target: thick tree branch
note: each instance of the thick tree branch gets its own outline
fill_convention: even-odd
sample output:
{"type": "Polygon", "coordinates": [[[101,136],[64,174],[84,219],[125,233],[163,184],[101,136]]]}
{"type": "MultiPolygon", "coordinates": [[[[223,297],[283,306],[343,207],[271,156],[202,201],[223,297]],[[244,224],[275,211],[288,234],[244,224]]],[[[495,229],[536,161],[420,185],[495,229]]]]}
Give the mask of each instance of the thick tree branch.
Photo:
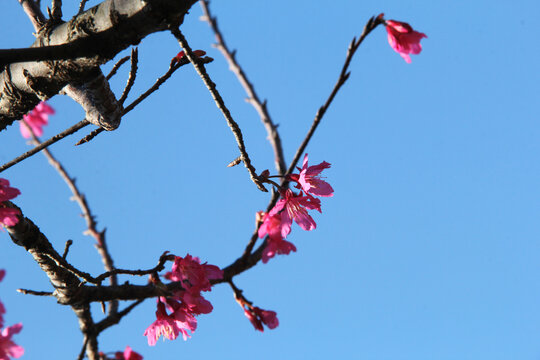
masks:
{"type": "Polygon", "coordinates": [[[139,43],[149,33],[166,30],[169,22],[181,22],[183,17],[196,0],[106,0],[100,4],[88,10],[66,23],[60,25],[49,31],[40,32],[36,41],[31,47],[70,44],[75,47],[91,50],[92,55],[72,60],[64,60],[33,62],[22,62],[9,65],[0,75],[0,130],[4,129],[36,106],[40,100],[52,97],[68,84],[83,84],[96,77],[88,71],[95,71],[96,67],[112,59],[117,53],[131,45],[139,43]]]}

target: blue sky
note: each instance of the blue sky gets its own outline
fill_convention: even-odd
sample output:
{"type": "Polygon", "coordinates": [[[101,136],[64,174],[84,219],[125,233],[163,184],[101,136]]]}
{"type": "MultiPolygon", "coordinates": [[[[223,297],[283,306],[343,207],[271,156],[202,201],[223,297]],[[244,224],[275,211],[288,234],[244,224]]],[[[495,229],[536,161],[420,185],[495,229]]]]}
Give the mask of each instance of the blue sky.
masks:
{"type": "MultiPolygon", "coordinates": [[[[336,80],[352,37],[360,34],[366,19],[383,11],[387,19],[406,21],[429,37],[421,42],[425,50],[408,64],[389,47],[384,28],[377,28],[363,43],[351,65],[351,77],[330,108],[308,148],[311,164],[327,161],[333,166],[325,173],[336,195],[323,200],[323,214],[316,214],[317,229],[307,233],[294,225],[290,238],[299,252],[276,258],[237,277],[236,283],[258,307],[277,311],[281,326],[264,334],[254,331],[226,285],[217,286],[207,297],[214,305],[214,313],[199,317],[199,327],[191,339],[161,342],[150,348],[141,333],[154,319],[155,303],[151,299],[99,339],[104,351],[123,349],[128,344],[148,359],[209,358],[306,359],[340,358],[367,359],[538,359],[540,355],[540,241],[538,182],[540,178],[538,109],[539,5],[532,1],[499,2],[477,1],[430,2],[370,1],[320,1],[276,2],[214,1],[211,6],[230,47],[238,49],[238,59],[262,98],[267,98],[270,113],[279,126],[287,161],[291,158],[336,80]]],[[[50,148],[77,180],[106,235],[118,268],[151,268],[165,249],[183,257],[187,252],[218,266],[227,266],[240,255],[253,230],[255,212],[265,208],[269,197],[255,189],[243,167],[224,167],[238,155],[232,134],[194,70],[186,66],[143,104],[124,118],[119,129],[80,147],[72,147],[86,129],[50,148]]],[[[15,288],[50,290],[47,280],[23,249],[13,246],[6,233],[0,235],[0,267],[8,271],[0,287],[0,297],[7,309],[7,324],[23,321],[24,329],[15,340],[26,349],[25,359],[74,359],[82,341],[74,314],[51,300],[17,294],[15,288]]],[[[15,201],[60,250],[67,239],[74,239],[69,260],[96,275],[103,270],[90,238],[83,235],[84,224],[66,186],[40,154],[1,174],[23,193],[15,201]]],[[[204,49],[216,60],[206,67],[244,133],[247,148],[257,170],[274,169],[272,152],[257,114],[244,100],[245,94],[219,53],[210,46],[214,39],[207,25],[199,21],[200,7],[195,5],[182,28],[193,49],[204,49]]],[[[139,45],[140,71],[130,99],[150,86],[180,48],[168,33],[150,35],[139,45]]],[[[0,48],[23,47],[32,43],[32,28],[15,1],[4,3],[0,26],[0,48]]],[[[84,118],[82,110],[69,98],[57,96],[49,102],[57,111],[44,135],[48,138],[84,118]]],[[[15,125],[1,133],[0,162],[5,162],[28,149],[15,125]]],[[[127,67],[112,81],[113,90],[120,95],[127,77],[127,67]]],[[[65,4],[65,18],[74,13],[77,4],[65,4]]]]}

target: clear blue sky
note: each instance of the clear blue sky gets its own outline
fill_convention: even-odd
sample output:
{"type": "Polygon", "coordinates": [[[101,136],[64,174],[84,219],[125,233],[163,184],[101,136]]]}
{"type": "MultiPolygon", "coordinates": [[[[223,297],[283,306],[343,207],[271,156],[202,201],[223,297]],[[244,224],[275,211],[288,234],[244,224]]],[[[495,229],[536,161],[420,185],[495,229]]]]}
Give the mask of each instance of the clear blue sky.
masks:
{"type": "MultiPolygon", "coordinates": [[[[212,8],[230,46],[238,50],[238,57],[261,97],[268,98],[269,110],[280,129],[286,155],[290,159],[337,78],[348,44],[369,17],[385,11],[387,18],[406,21],[429,37],[421,42],[425,50],[408,64],[388,46],[385,29],[380,27],[365,40],[351,66],[352,76],[326,115],[308,150],[313,164],[326,160],[333,165],[326,175],[335,190],[335,197],[323,200],[323,214],[314,215],[319,228],[307,233],[295,226],[290,237],[299,251],[289,256],[281,256],[238,277],[237,284],[256,305],[278,312],[280,327],[262,334],[253,330],[226,285],[217,286],[208,296],[215,308],[212,314],[199,317],[199,327],[190,341],[159,342],[152,349],[141,334],[154,319],[155,303],[150,299],[122,323],[101,336],[102,351],[122,350],[128,344],[147,359],[326,359],[331,358],[413,360],[540,359],[540,209],[538,185],[540,179],[539,72],[539,4],[535,1],[363,1],[302,1],[292,2],[214,1],[212,8]]],[[[50,148],[77,179],[106,235],[118,268],[151,268],[165,249],[182,256],[188,252],[212,264],[226,266],[239,256],[252,232],[255,212],[265,208],[269,196],[258,191],[242,167],[230,169],[224,166],[238,155],[234,139],[204,86],[191,67],[184,67],[161,90],[124,118],[120,128],[78,148],[72,146],[86,130],[50,148]]],[[[24,329],[15,340],[26,349],[25,359],[73,359],[82,346],[75,315],[52,300],[16,294],[16,287],[50,290],[47,280],[23,249],[13,246],[5,233],[0,235],[0,267],[8,271],[0,287],[0,297],[7,309],[7,324],[23,321],[24,329]]],[[[3,173],[23,194],[15,201],[60,250],[67,239],[75,240],[69,258],[74,264],[96,275],[102,271],[90,237],[83,236],[84,224],[67,188],[40,154],[3,173]]],[[[220,54],[210,46],[214,39],[207,25],[199,21],[200,7],[195,5],[182,28],[194,49],[204,49],[217,60],[207,68],[245,134],[247,148],[258,171],[273,169],[273,156],[261,123],[220,54]]],[[[139,94],[165,71],[171,58],[180,50],[169,34],[148,36],[140,45],[140,71],[132,95],[139,94]]],[[[32,28],[14,0],[2,3],[1,30],[0,48],[23,47],[32,43],[32,28]]],[[[57,111],[44,135],[49,137],[84,118],[82,110],[69,98],[57,96],[49,102],[57,111]]],[[[14,125],[1,134],[1,164],[28,149],[14,125]]],[[[127,68],[111,84],[118,95],[123,90],[127,68]]],[[[75,2],[64,7],[67,19],[75,11],[75,2]]]]}

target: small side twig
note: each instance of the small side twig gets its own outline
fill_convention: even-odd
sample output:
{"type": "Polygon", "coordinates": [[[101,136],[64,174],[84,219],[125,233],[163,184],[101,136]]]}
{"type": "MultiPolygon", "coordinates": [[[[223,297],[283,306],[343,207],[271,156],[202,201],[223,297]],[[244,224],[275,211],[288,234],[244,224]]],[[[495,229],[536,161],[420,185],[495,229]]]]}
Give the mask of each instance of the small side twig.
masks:
{"type": "Polygon", "coordinates": [[[82,14],[84,12],[86,3],[89,0],[81,0],[79,6],[77,14],[78,15],[82,14]]]}
{"type": "Polygon", "coordinates": [[[66,259],[67,256],[69,251],[70,246],[73,244],[73,240],[69,239],[71,240],[66,241],[65,247],[64,250],[62,257],[64,259],[66,259]]]}
{"type": "Polygon", "coordinates": [[[127,98],[131,89],[134,84],[136,77],[138,66],[138,50],[136,47],[132,49],[131,56],[131,67],[126,86],[118,102],[123,105],[123,104],[127,98]]]}
{"type": "Polygon", "coordinates": [[[125,56],[117,61],[109,73],[106,77],[106,80],[110,80],[117,72],[120,67],[126,62],[130,59],[130,56],[125,56]]]}
{"type": "Polygon", "coordinates": [[[249,173],[251,179],[261,191],[268,192],[267,190],[258,178],[256,171],[247,153],[243,139],[243,136],[240,128],[234,120],[225,104],[223,99],[218,91],[214,82],[210,78],[203,65],[193,53],[190,46],[178,27],[174,26],[170,26],[170,30],[177,40],[185,52],[186,56],[192,64],[210,92],[217,106],[224,116],[236,140],[243,162],[249,173]]]}
{"type": "Polygon", "coordinates": [[[18,292],[26,295],[45,296],[54,296],[52,292],[42,291],[36,291],[27,289],[23,289],[22,288],[15,290],[18,292]]]}
{"type": "Polygon", "coordinates": [[[62,0],[52,0],[51,20],[54,21],[60,21],[62,17],[62,0]]]}
{"type": "Polygon", "coordinates": [[[220,51],[228,63],[230,69],[236,76],[248,96],[246,100],[255,108],[267,132],[269,141],[274,151],[274,155],[275,165],[279,175],[284,175],[286,170],[286,166],[280,136],[277,127],[272,120],[267,109],[267,104],[265,100],[261,102],[252,84],[247,77],[244,71],[237,61],[235,51],[230,51],[217,24],[217,19],[211,15],[209,7],[209,0],[199,0],[204,14],[200,19],[206,21],[209,25],[214,33],[217,42],[214,46],[220,51]]]}
{"type": "Polygon", "coordinates": [[[372,31],[379,25],[383,23],[383,21],[377,17],[371,17],[366,24],[361,35],[358,39],[354,38],[351,42],[348,49],[346,58],[338,79],[325,103],[320,107],[305,138],[297,150],[293,159],[287,171],[287,175],[291,174],[300,159],[319,124],[336,95],[349,77],[350,73],[348,70],[351,61],[360,45],[367,36],[372,31]]]}
{"type": "MultiPolygon", "coordinates": [[[[156,80],[156,82],[146,91],[142,94],[129,105],[126,107],[124,109],[123,115],[127,114],[150,95],[154,92],[158,90],[160,86],[172,76],[176,70],[185,65],[190,63],[187,59],[183,58],[176,64],[171,64],[168,69],[166,73],[156,80]]],[[[102,128],[98,128],[80,140],[75,144],[77,146],[88,142],[101,133],[103,130],[102,128]]],[[[209,57],[200,58],[200,62],[209,63],[213,61],[213,59],[209,57]]]]}
{"type": "Polygon", "coordinates": [[[35,147],[27,152],[4,164],[0,168],[0,173],[22,161],[29,157],[30,157],[46,148],[51,145],[64,138],[76,132],[82,128],[90,124],[87,120],[83,120],[78,123],[58,134],[43,142],[39,145],[35,147]]]}
{"type": "Polygon", "coordinates": [[[115,269],[106,272],[98,276],[95,280],[100,284],[105,278],[119,274],[125,274],[130,275],[143,276],[147,275],[161,271],[165,268],[165,263],[170,260],[175,259],[170,254],[169,256],[167,251],[161,255],[157,265],[153,268],[146,270],[133,270],[115,269]]]}
{"type": "Polygon", "coordinates": [[[32,0],[19,0],[24,12],[25,12],[32,23],[33,27],[37,31],[45,24],[46,20],[40,10],[38,5],[32,0]]]}
{"type": "Polygon", "coordinates": [[[128,314],[137,306],[141,304],[145,299],[141,299],[134,302],[121,311],[114,314],[110,315],[96,324],[96,330],[99,334],[109,327],[119,323],[122,318],[128,314]]]}

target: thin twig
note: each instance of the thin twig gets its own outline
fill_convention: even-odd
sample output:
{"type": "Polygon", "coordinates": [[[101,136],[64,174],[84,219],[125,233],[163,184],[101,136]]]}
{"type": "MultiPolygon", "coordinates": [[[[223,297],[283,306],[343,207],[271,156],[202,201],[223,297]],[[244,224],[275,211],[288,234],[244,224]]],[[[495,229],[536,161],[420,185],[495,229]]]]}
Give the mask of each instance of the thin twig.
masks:
{"type": "MultiPolygon", "coordinates": [[[[174,72],[184,65],[189,64],[189,60],[182,58],[179,62],[175,64],[171,63],[166,73],[156,80],[153,86],[148,89],[147,91],[142,94],[129,105],[126,107],[124,109],[123,115],[127,114],[150,95],[154,92],[158,90],[160,86],[172,76],[174,72]]],[[[77,146],[88,142],[102,132],[103,132],[103,128],[98,128],[80,140],[75,144],[77,146]]],[[[199,60],[204,63],[209,63],[214,60],[210,57],[204,57],[199,60]]]]}
{"type": "Polygon", "coordinates": [[[41,291],[37,291],[26,289],[17,289],[16,291],[23,294],[27,295],[44,296],[54,296],[52,292],[41,291]]]}
{"type": "Polygon", "coordinates": [[[83,13],[85,9],[85,5],[88,0],[81,0],[79,5],[79,9],[78,10],[77,15],[79,15],[83,13]]]}
{"type": "Polygon", "coordinates": [[[51,20],[56,21],[57,21],[61,20],[62,16],[62,0],[52,0],[51,20]]]}
{"type": "Polygon", "coordinates": [[[130,59],[130,56],[126,56],[117,61],[117,62],[113,67],[107,76],[106,75],[106,80],[110,80],[117,72],[120,67],[126,62],[130,59]]]}
{"type": "Polygon", "coordinates": [[[131,67],[126,86],[118,102],[123,105],[123,104],[127,98],[136,78],[138,66],[138,50],[135,46],[135,48],[132,48],[131,57],[131,67]]]}
{"type": "Polygon", "coordinates": [[[119,323],[119,321],[137,306],[142,303],[146,299],[141,299],[134,302],[121,311],[117,312],[116,314],[110,315],[96,324],[96,332],[100,333],[109,327],[119,323]]]}
{"type": "MultiPolygon", "coordinates": [[[[295,155],[287,171],[287,175],[291,174],[298,162],[324,115],[344,83],[346,82],[350,75],[348,69],[351,61],[354,55],[366,36],[380,24],[382,23],[382,20],[377,17],[373,17],[368,20],[365,26],[362,33],[358,39],[354,38],[350,44],[348,49],[346,58],[338,79],[327,100],[319,109],[305,138],[297,150],[295,155]]],[[[286,179],[284,183],[288,183],[286,179]]]]}
{"type": "Polygon", "coordinates": [[[36,3],[32,0],[18,0],[31,22],[36,32],[45,24],[46,20],[36,3]]]}
{"type": "Polygon", "coordinates": [[[217,19],[211,15],[209,7],[209,0],[199,0],[204,14],[200,19],[208,23],[215,35],[217,43],[215,46],[222,54],[228,63],[230,69],[236,76],[248,96],[246,100],[255,108],[268,134],[268,139],[274,151],[274,155],[275,165],[279,175],[285,175],[286,167],[280,136],[277,127],[272,120],[268,112],[266,101],[261,102],[252,84],[247,77],[243,69],[236,60],[236,51],[230,51],[217,24],[217,19]]]}
{"type": "Polygon", "coordinates": [[[86,335],[84,335],[84,339],[82,348],[77,358],[77,360],[83,360],[86,352],[86,347],[88,343],[89,339],[90,338],[86,335]]]}
{"type": "Polygon", "coordinates": [[[210,92],[217,106],[224,116],[236,140],[243,162],[249,173],[251,179],[261,191],[268,192],[267,190],[258,178],[256,171],[247,153],[243,139],[243,136],[240,128],[231,115],[229,110],[226,106],[223,99],[218,91],[214,82],[210,78],[203,65],[193,53],[192,50],[187,41],[177,26],[170,26],[170,30],[177,40],[185,52],[186,56],[192,64],[210,92]]]}
{"type": "Polygon", "coordinates": [[[134,270],[114,269],[98,276],[95,280],[99,283],[106,278],[111,276],[115,276],[118,274],[124,274],[140,276],[148,275],[154,273],[161,271],[165,268],[165,263],[170,260],[174,259],[174,256],[168,254],[167,250],[161,255],[157,265],[153,268],[146,270],[134,270]]]}
{"type": "Polygon", "coordinates": [[[66,241],[66,242],[63,255],[62,256],[63,259],[66,259],[67,256],[69,251],[70,246],[73,244],[73,240],[69,239],[71,240],[66,241]]]}
{"type": "MultiPolygon", "coordinates": [[[[298,149],[293,160],[288,169],[286,175],[291,174],[294,169],[322,118],[338,92],[350,75],[348,68],[353,57],[356,51],[367,35],[383,22],[379,18],[372,17],[367,22],[361,35],[358,39],[354,38],[349,46],[346,59],[337,82],[325,103],[318,111],[311,127],[302,143],[298,149]]],[[[256,265],[261,258],[263,251],[266,246],[266,240],[252,253],[254,247],[258,238],[258,229],[262,223],[259,222],[246,247],[241,257],[224,269],[224,276],[222,280],[217,280],[212,283],[219,283],[227,281],[236,275],[243,272],[256,265]]],[[[274,207],[279,197],[279,192],[274,192],[267,208],[267,212],[274,207]]],[[[287,187],[289,183],[285,175],[281,183],[281,187],[287,187]]]]}
{"type": "Polygon", "coordinates": [[[87,120],[83,120],[62,132],[41,143],[40,145],[35,147],[27,152],[4,164],[0,168],[0,173],[22,161],[31,156],[37,153],[60,140],[74,133],[84,127],[90,124],[87,120]]]}

